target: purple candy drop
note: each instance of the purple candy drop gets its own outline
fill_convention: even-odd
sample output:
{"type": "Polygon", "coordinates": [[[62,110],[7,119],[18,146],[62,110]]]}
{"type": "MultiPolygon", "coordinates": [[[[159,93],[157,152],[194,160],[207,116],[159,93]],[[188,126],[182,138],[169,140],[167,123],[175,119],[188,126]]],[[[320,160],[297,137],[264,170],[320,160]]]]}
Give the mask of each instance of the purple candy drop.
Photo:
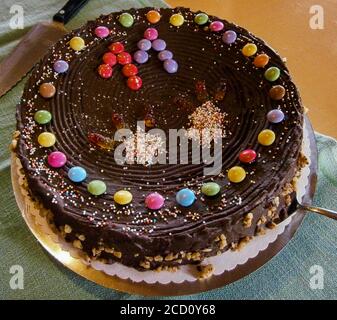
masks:
{"type": "Polygon", "coordinates": [[[141,50],[146,51],[150,50],[152,45],[151,41],[146,39],[144,39],[140,40],[137,44],[137,47],[141,50]]]}
{"type": "Polygon", "coordinates": [[[147,52],[142,50],[139,50],[135,52],[133,57],[136,62],[140,64],[143,64],[147,62],[149,57],[148,58],[148,54],[147,52]]]}
{"type": "Polygon", "coordinates": [[[237,38],[237,36],[236,32],[232,30],[229,30],[224,33],[222,38],[223,42],[227,44],[231,44],[235,42],[237,38]]]}
{"type": "Polygon", "coordinates": [[[175,60],[171,59],[167,60],[165,60],[163,65],[165,70],[169,73],[176,73],[178,69],[178,64],[175,60]]]}
{"type": "Polygon", "coordinates": [[[68,63],[66,61],[62,60],[59,60],[55,62],[53,67],[55,72],[59,73],[63,73],[67,71],[69,67],[68,63]]]}
{"type": "Polygon", "coordinates": [[[166,49],[166,42],[164,40],[160,39],[157,39],[152,42],[152,48],[156,51],[162,51],[166,49]]]}
{"type": "Polygon", "coordinates": [[[173,58],[173,53],[171,51],[167,50],[164,50],[160,52],[159,51],[158,58],[161,61],[169,60],[173,58]]]}
{"type": "Polygon", "coordinates": [[[279,123],[283,121],[285,117],[284,113],[280,110],[279,109],[275,109],[268,112],[267,117],[268,121],[272,123],[279,123]]]}

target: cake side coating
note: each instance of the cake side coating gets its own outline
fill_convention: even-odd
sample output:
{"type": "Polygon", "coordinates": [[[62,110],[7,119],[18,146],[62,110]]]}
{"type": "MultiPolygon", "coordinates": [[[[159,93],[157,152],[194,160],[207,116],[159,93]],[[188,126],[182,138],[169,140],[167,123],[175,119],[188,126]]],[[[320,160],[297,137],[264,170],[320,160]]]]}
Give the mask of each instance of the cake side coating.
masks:
{"type": "Polygon", "coordinates": [[[220,21],[225,25],[222,32],[212,32],[194,23],[195,13],[186,8],[160,9],[161,20],[153,25],[147,21],[146,14],[150,8],[128,10],[136,18],[132,27],[126,28],[118,23],[119,12],[103,16],[70,33],[57,43],[35,68],[26,86],[21,103],[17,110],[18,129],[21,133],[17,151],[24,168],[32,194],[53,212],[55,222],[69,241],[73,241],[91,256],[105,259],[109,262],[116,261],[138,268],[148,269],[200,261],[205,256],[217,254],[262,231],[265,226],[271,226],[287,217],[294,193],[291,183],[297,171],[302,138],[302,107],[297,90],[281,58],[267,45],[244,29],[210,15],[210,21],[220,21]],[[225,80],[226,90],[224,99],[215,103],[226,115],[226,135],[223,139],[222,174],[211,177],[203,175],[204,165],[139,165],[121,166],[115,163],[113,153],[93,147],[88,140],[88,133],[95,132],[111,137],[114,129],[111,119],[112,111],[122,115],[126,123],[135,131],[135,121],[144,119],[144,109],[153,106],[157,127],[165,130],[189,126],[190,106],[196,108],[200,105],[195,92],[195,81],[204,81],[212,101],[220,84],[225,80]],[[110,79],[102,79],[97,72],[102,57],[112,42],[123,42],[127,51],[134,54],[138,43],[147,27],[157,28],[160,38],[165,40],[179,66],[178,73],[167,74],[153,50],[148,63],[137,66],[144,85],[139,91],[130,91],[118,65],[110,79]],[[240,50],[248,43],[254,43],[259,50],[270,57],[269,65],[281,69],[281,77],[273,84],[264,79],[264,69],[254,67],[252,59],[244,56],[240,50]],[[196,193],[197,199],[191,207],[183,208],[176,203],[176,192],[187,186],[196,193]],[[145,196],[151,192],[158,192],[165,197],[165,207],[156,211],[148,210],[144,204],[145,196]],[[49,153],[58,150],[67,155],[67,164],[59,169],[49,169],[46,159],[49,153]],[[72,166],[84,166],[90,179],[78,184],[68,180],[67,173],[72,166]],[[96,198],[87,192],[88,181],[95,179],[104,180],[107,186],[107,193],[96,198]],[[245,167],[247,178],[239,184],[228,182],[227,169],[238,165],[245,167]],[[212,180],[221,186],[221,195],[209,199],[201,194],[201,184],[212,180]],[[113,194],[120,189],[128,189],[133,195],[132,206],[118,206],[113,199],[113,194]],[[36,139],[42,131],[53,132],[58,142],[50,148],[41,148],[36,139]],[[265,128],[275,131],[276,141],[272,146],[260,146],[257,136],[265,128]],[[238,155],[243,149],[254,149],[259,156],[253,164],[239,164],[238,155]],[[38,94],[42,82],[53,82],[57,93],[52,99],[45,99],[38,94]],[[33,118],[36,110],[49,110],[54,117],[47,125],[37,125],[33,118]],[[267,121],[266,114],[272,109],[281,109],[287,117],[281,124],[273,124],[267,121]],[[286,91],[285,98],[277,101],[271,99],[268,92],[274,84],[282,85],[286,91]],[[76,35],[84,39],[86,48],[77,53],[70,49],[68,43],[76,35]],[[69,70],[64,74],[54,73],[53,64],[59,59],[68,60],[69,70]],[[221,40],[225,30],[233,30],[239,35],[235,43],[228,45],[221,40]],[[169,23],[172,13],[181,13],[185,18],[184,24],[178,28],[169,23]],[[96,26],[106,26],[113,32],[102,40],[95,35],[96,26]]]}

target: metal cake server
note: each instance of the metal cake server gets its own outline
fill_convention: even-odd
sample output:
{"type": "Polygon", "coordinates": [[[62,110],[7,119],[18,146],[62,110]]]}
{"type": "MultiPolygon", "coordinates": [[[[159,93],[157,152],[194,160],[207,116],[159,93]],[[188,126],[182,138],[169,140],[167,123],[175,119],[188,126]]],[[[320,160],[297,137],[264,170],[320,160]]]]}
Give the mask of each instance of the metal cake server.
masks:
{"type": "Polygon", "coordinates": [[[62,9],[58,11],[50,22],[46,21],[37,24],[24,36],[20,42],[9,55],[0,63],[0,97],[2,96],[21,80],[42,57],[46,54],[47,50],[65,34],[68,32],[64,26],[79,10],[89,0],[69,0],[62,9]]]}
{"type": "Polygon", "coordinates": [[[300,204],[297,199],[297,197],[295,200],[295,204],[296,208],[305,211],[307,211],[322,215],[332,219],[337,220],[337,212],[332,210],[318,207],[310,206],[312,205],[300,204]]]}

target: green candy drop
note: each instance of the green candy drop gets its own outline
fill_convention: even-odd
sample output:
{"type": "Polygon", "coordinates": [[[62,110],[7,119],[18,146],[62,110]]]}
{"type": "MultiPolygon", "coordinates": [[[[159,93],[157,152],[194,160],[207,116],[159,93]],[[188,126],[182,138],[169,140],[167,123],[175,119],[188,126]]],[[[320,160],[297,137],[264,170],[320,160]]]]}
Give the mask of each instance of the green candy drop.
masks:
{"type": "Polygon", "coordinates": [[[275,67],[271,67],[266,70],[264,75],[265,77],[268,81],[273,82],[277,80],[279,78],[281,73],[279,68],[275,67]]]}
{"type": "Polygon", "coordinates": [[[132,15],[128,13],[122,13],[119,17],[119,21],[121,25],[127,28],[131,27],[133,25],[134,21],[134,19],[132,15]]]}
{"type": "Polygon", "coordinates": [[[46,124],[50,122],[52,118],[52,116],[50,112],[46,110],[40,110],[36,112],[34,116],[34,120],[39,124],[46,124]]]}
{"type": "Polygon", "coordinates": [[[201,25],[203,25],[207,23],[209,19],[208,15],[204,13],[200,13],[196,15],[194,20],[196,24],[201,25]]]}
{"type": "Polygon", "coordinates": [[[217,183],[213,182],[209,182],[204,184],[203,185],[201,189],[202,193],[207,196],[213,196],[217,195],[220,191],[220,187],[217,183]]]}
{"type": "Polygon", "coordinates": [[[93,180],[88,184],[87,188],[90,194],[97,196],[101,195],[105,192],[107,188],[105,183],[103,181],[99,180],[93,180]]]}

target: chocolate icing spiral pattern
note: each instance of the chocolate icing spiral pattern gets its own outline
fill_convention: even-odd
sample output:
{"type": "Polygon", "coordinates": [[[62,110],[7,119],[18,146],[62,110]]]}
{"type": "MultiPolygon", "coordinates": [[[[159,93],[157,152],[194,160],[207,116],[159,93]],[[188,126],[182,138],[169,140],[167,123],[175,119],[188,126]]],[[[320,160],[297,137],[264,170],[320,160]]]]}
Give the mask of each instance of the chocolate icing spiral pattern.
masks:
{"type": "MultiPolygon", "coordinates": [[[[225,30],[234,30],[238,35],[237,41],[229,46],[221,40],[222,32],[216,33],[195,24],[193,20],[196,13],[184,8],[160,9],[161,20],[154,26],[179,64],[179,71],[175,74],[166,73],[154,50],[149,51],[150,57],[147,63],[139,66],[139,74],[143,81],[143,88],[135,93],[128,88],[120,66],[114,66],[112,78],[103,80],[98,74],[97,69],[110,43],[120,41],[124,43],[126,51],[133,53],[146,28],[150,26],[146,19],[149,8],[128,11],[136,18],[133,26],[127,30],[118,23],[119,12],[103,16],[72,32],[56,44],[35,68],[26,86],[21,103],[17,110],[18,127],[21,132],[18,151],[33,194],[39,197],[45,206],[52,209],[57,226],[69,224],[87,237],[84,249],[90,251],[101,239],[125,253],[122,263],[137,266],[139,261],[133,257],[136,252],[160,253],[177,251],[183,249],[195,250],[209,244],[219,233],[224,232],[229,240],[235,240],[246,235],[236,224],[248,211],[260,216],[274,198],[294,175],[302,138],[302,107],[298,93],[281,58],[267,45],[244,29],[223,20],[225,30]],[[127,124],[135,131],[135,121],[144,119],[144,108],[154,105],[154,114],[158,127],[164,130],[187,127],[189,112],[174,102],[175,96],[186,96],[197,108],[201,103],[196,100],[195,85],[196,80],[204,80],[211,97],[221,81],[226,80],[227,88],[224,100],[215,104],[226,114],[228,135],[223,139],[222,169],[223,175],[211,177],[203,176],[204,164],[196,165],[128,165],[127,169],[115,163],[113,153],[93,148],[86,139],[89,132],[97,132],[113,138],[114,128],[110,119],[113,112],[122,114],[127,124]],[[267,93],[273,84],[264,79],[264,69],[253,67],[252,58],[243,57],[240,49],[248,42],[256,43],[259,53],[265,52],[271,58],[268,66],[276,66],[281,69],[281,78],[275,82],[285,87],[286,95],[282,101],[273,101],[267,93]],[[191,208],[180,208],[175,201],[175,193],[188,184],[195,191],[200,190],[200,185],[211,178],[221,186],[222,197],[201,201],[200,196],[191,208]],[[166,197],[165,208],[173,212],[179,207],[178,213],[175,217],[168,215],[165,220],[158,217],[155,223],[135,222],[135,216],[138,212],[143,217],[150,216],[144,204],[144,198],[148,193],[158,191],[166,197]],[[238,156],[241,151],[248,148],[255,149],[259,156],[255,164],[243,165],[248,174],[246,180],[239,184],[228,183],[225,171],[239,163],[238,156]],[[58,149],[67,155],[67,166],[57,170],[56,178],[51,179],[47,172],[36,170],[36,159],[44,159],[47,153],[58,149]],[[127,187],[133,194],[133,214],[116,214],[105,210],[114,207],[112,193],[127,187]],[[86,189],[87,183],[95,179],[105,180],[108,188],[107,194],[97,198],[91,198],[86,189]],[[33,113],[41,109],[49,110],[54,117],[51,123],[31,130],[33,113]],[[73,184],[67,177],[67,172],[71,166],[82,166],[88,171],[88,178],[83,184],[73,184]],[[43,131],[53,132],[57,138],[57,144],[49,150],[38,148],[37,135],[43,131]],[[272,129],[276,134],[276,141],[271,147],[263,147],[257,143],[258,132],[266,128],[272,129]],[[48,101],[37,94],[39,84],[48,81],[55,83],[56,96],[48,101]],[[270,124],[265,117],[269,110],[281,108],[287,117],[281,124],[270,124]],[[74,36],[80,36],[86,41],[86,48],[77,54],[69,48],[67,42],[74,36]],[[60,58],[69,61],[69,70],[64,74],[56,75],[51,69],[54,62],[60,58]],[[183,13],[186,22],[178,28],[169,25],[169,19],[173,12],[183,13]],[[97,39],[93,30],[100,25],[106,26],[113,31],[106,39],[97,39]],[[60,190],[68,186],[76,192],[75,202],[64,194],[60,197],[60,190]],[[199,214],[197,221],[186,218],[190,212],[199,214]],[[52,201],[53,195],[58,199],[57,203],[52,201]],[[105,222],[98,228],[96,222],[105,222]],[[225,197],[226,205],[221,202],[225,197]]],[[[246,234],[253,235],[254,229],[247,229],[246,234]]],[[[219,20],[210,15],[210,21],[219,20]]]]}

